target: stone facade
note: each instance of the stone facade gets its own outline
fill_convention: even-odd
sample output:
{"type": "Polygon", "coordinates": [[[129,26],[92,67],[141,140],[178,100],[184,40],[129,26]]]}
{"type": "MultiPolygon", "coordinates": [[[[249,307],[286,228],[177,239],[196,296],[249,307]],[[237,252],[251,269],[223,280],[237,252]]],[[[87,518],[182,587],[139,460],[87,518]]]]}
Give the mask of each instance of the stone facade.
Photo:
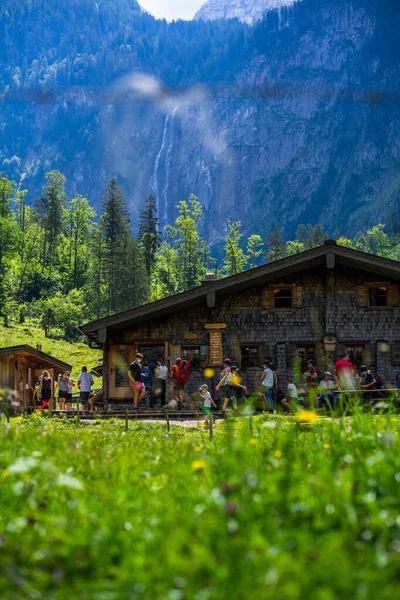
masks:
{"type": "Polygon", "coordinates": [[[194,360],[190,381],[187,386],[187,393],[193,393],[206,381],[213,392],[219,380],[221,365],[212,365],[216,373],[211,381],[204,379],[203,369],[210,365],[209,355],[210,331],[204,327],[208,324],[226,324],[222,330],[222,357],[229,357],[239,366],[244,383],[252,393],[258,387],[263,359],[270,356],[279,371],[279,381],[283,386],[285,375],[291,375],[298,379],[308,356],[314,357],[321,373],[350,348],[356,366],[366,362],[374,372],[383,371],[391,382],[400,368],[398,357],[400,340],[400,317],[398,281],[347,265],[337,264],[330,269],[325,263],[313,267],[304,269],[235,291],[216,293],[215,306],[208,307],[206,302],[155,318],[151,317],[139,324],[108,328],[104,355],[105,373],[104,383],[108,396],[112,399],[118,396],[114,385],[113,356],[120,356],[117,349],[133,358],[135,350],[155,345],[157,350],[172,364],[172,351],[194,360]],[[369,307],[369,287],[380,287],[388,293],[387,306],[369,307]],[[286,290],[292,298],[290,307],[274,307],[276,290],[286,290]],[[328,334],[337,339],[335,351],[326,351],[323,338],[328,334]]]}

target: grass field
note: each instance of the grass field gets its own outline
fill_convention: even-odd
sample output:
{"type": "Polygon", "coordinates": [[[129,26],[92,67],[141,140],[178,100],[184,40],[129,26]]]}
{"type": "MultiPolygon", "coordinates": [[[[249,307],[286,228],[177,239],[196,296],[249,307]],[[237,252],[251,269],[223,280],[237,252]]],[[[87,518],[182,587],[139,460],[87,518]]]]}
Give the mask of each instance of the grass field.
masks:
{"type": "Polygon", "coordinates": [[[102,351],[90,349],[88,345],[83,343],[70,343],[63,340],[58,340],[45,337],[42,329],[30,322],[25,325],[14,325],[8,328],[0,326],[0,347],[14,346],[22,344],[26,344],[35,347],[38,343],[42,344],[42,348],[43,352],[47,353],[73,366],[73,375],[77,375],[81,372],[81,368],[84,364],[90,369],[102,363],[102,351]]]}
{"type": "Polygon", "coordinates": [[[130,423],[127,433],[123,422],[99,422],[76,424],[33,416],[0,422],[0,597],[8,599],[129,599],[196,600],[309,599],[318,600],[351,599],[392,600],[397,597],[400,569],[400,447],[398,417],[361,415],[337,421],[319,420],[314,413],[299,413],[295,419],[261,417],[230,419],[217,426],[212,440],[206,430],[174,427],[168,435],[164,424],[130,423]]]}

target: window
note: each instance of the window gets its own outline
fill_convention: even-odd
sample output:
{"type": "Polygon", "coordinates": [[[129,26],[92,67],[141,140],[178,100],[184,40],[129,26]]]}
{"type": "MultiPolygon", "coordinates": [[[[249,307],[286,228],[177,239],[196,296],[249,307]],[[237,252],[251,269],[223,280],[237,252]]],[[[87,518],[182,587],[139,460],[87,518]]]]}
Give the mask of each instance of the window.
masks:
{"type": "Polygon", "coordinates": [[[245,346],[241,346],[241,366],[242,368],[258,366],[260,365],[259,350],[259,346],[255,345],[247,345],[245,346]]]}
{"type": "Polygon", "coordinates": [[[300,361],[301,365],[301,372],[305,372],[307,368],[307,361],[311,359],[315,362],[315,345],[307,344],[302,345],[297,345],[297,356],[300,361]]]}
{"type": "Polygon", "coordinates": [[[365,348],[364,344],[345,344],[345,351],[349,356],[350,362],[353,364],[355,368],[359,369],[363,365],[364,361],[364,354],[365,348]]]}
{"type": "Polygon", "coordinates": [[[201,367],[201,350],[200,346],[182,346],[181,358],[190,362],[192,368],[196,369],[201,367]]]}
{"type": "Polygon", "coordinates": [[[387,286],[376,286],[372,287],[369,287],[369,307],[378,307],[387,306],[388,304],[387,299],[388,301],[388,290],[387,286]]]}
{"type": "Polygon", "coordinates": [[[274,289],[274,309],[281,309],[292,308],[292,287],[288,288],[280,288],[274,289]]]}

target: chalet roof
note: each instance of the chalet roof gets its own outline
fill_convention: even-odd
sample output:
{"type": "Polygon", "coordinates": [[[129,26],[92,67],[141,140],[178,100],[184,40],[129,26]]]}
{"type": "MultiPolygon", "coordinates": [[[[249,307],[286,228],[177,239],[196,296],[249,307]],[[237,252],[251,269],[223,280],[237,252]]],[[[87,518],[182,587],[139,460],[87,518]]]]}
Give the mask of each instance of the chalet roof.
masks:
{"type": "Polygon", "coordinates": [[[71,371],[72,366],[64,362],[29,345],[19,345],[17,346],[13,346],[0,348],[0,355],[15,354],[28,358],[38,367],[36,368],[50,369],[54,368],[60,370],[71,371]]]}
{"type": "Polygon", "coordinates": [[[379,275],[400,280],[400,262],[366,253],[338,245],[335,240],[327,240],[324,245],[225,278],[210,281],[196,288],[107,317],[82,325],[77,328],[93,342],[105,343],[105,332],[107,328],[117,329],[179,311],[207,300],[208,295],[222,293],[232,293],[246,288],[250,286],[275,280],[291,273],[305,270],[311,267],[324,264],[331,268],[336,263],[346,265],[379,275]]]}

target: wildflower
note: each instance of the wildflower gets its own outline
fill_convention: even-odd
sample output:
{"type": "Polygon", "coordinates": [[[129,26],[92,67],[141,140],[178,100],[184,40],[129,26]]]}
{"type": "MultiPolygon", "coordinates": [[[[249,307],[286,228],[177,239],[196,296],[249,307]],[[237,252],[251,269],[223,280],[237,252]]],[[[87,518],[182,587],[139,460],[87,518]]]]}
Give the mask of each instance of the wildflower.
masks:
{"type": "Polygon", "coordinates": [[[330,445],[328,444],[323,444],[323,448],[325,449],[329,449],[330,447],[330,445]]]}
{"type": "Polygon", "coordinates": [[[277,458],[282,458],[283,454],[281,450],[277,450],[274,452],[274,456],[277,458]]]}
{"type": "Polygon", "coordinates": [[[352,441],[352,437],[348,437],[347,440],[347,441],[351,442],[352,441]]]}
{"type": "Polygon", "coordinates": [[[200,423],[199,427],[203,429],[207,428],[206,427],[206,425],[203,421],[202,423],[200,423]]]}
{"type": "Polygon", "coordinates": [[[214,369],[210,368],[206,368],[204,371],[204,376],[209,379],[210,379],[214,376],[215,372],[214,369]]]}
{"type": "Polygon", "coordinates": [[[3,478],[4,478],[8,477],[10,473],[9,472],[8,470],[4,470],[3,473],[3,478]]]}
{"type": "Polygon", "coordinates": [[[258,445],[258,440],[254,438],[251,438],[249,443],[251,444],[249,445],[256,446],[258,445]]]}
{"type": "Polygon", "coordinates": [[[207,463],[203,460],[195,460],[197,461],[193,461],[191,466],[193,471],[201,471],[203,470],[207,467],[207,463]]]}
{"type": "Polygon", "coordinates": [[[197,446],[194,448],[195,452],[200,452],[201,451],[201,447],[199,446],[197,446]]]}
{"type": "Polygon", "coordinates": [[[299,411],[296,415],[296,420],[301,423],[308,423],[312,424],[317,422],[318,421],[318,417],[316,413],[312,411],[301,410],[303,411],[299,411]]]}

